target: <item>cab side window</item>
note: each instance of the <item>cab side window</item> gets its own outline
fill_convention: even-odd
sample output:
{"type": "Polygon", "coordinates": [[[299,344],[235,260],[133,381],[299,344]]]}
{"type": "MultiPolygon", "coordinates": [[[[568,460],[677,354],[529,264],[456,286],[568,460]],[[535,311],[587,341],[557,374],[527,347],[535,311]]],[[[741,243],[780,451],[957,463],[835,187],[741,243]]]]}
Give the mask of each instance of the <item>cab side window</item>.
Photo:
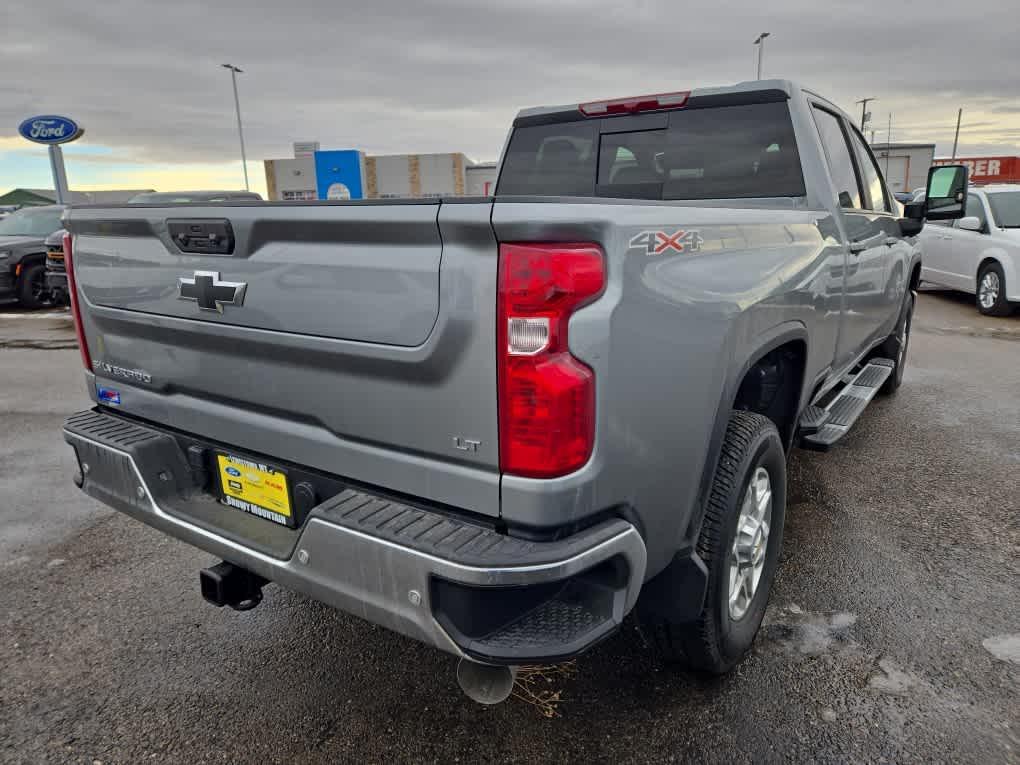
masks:
{"type": "MultiPolygon", "coordinates": [[[[967,198],[964,217],[977,217],[981,224],[980,230],[984,233],[987,229],[987,220],[983,202],[977,194],[969,193],[967,198]]],[[[954,227],[959,228],[959,219],[953,223],[954,227]]]]}
{"type": "Polygon", "coordinates": [[[863,140],[855,130],[851,129],[850,133],[862,177],[865,198],[864,202],[866,209],[883,212],[891,212],[891,207],[885,193],[881,174],[863,140]]]}
{"type": "Polygon", "coordinates": [[[860,185],[840,118],[832,113],[818,107],[814,107],[814,117],[827,159],[832,180],[836,188],[840,206],[847,209],[863,209],[860,185]]]}

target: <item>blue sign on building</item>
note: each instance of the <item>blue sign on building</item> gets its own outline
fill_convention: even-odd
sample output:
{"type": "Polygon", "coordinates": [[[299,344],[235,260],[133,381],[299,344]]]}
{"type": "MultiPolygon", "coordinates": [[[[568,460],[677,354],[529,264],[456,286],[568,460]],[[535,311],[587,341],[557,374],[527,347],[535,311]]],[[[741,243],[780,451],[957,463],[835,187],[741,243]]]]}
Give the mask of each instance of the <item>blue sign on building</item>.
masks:
{"type": "Polygon", "coordinates": [[[19,125],[18,132],[23,138],[37,143],[54,145],[73,141],[80,137],[84,131],[78,125],[75,121],[65,117],[54,115],[41,115],[26,119],[19,125]]]}
{"type": "Polygon", "coordinates": [[[363,199],[365,195],[365,182],[363,156],[361,152],[356,150],[332,150],[330,151],[316,151],[314,155],[318,200],[329,200],[363,199]]]}

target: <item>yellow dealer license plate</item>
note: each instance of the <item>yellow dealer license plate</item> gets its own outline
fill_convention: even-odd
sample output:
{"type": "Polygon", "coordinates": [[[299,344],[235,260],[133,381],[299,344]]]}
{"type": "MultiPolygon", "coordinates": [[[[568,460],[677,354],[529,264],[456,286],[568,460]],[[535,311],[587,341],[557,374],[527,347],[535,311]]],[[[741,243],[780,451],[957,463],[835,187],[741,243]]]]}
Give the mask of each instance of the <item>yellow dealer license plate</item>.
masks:
{"type": "Polygon", "coordinates": [[[219,453],[217,459],[222,491],[221,501],[227,505],[283,525],[294,526],[286,474],[282,471],[266,464],[229,454],[219,453]]]}

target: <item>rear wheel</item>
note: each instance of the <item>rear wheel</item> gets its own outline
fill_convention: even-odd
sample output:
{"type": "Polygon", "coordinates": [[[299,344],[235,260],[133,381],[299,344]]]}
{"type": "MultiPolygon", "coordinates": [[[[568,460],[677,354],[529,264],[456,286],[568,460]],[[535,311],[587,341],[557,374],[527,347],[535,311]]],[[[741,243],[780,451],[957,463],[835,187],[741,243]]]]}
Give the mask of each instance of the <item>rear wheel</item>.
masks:
{"type": "Polygon", "coordinates": [[[978,275],[976,300],[977,308],[982,314],[994,316],[1007,316],[1012,312],[1012,308],[1006,298],[1006,285],[1004,273],[1000,264],[991,262],[983,266],[978,275]]]}
{"type": "Polygon", "coordinates": [[[667,660],[678,662],[693,670],[721,674],[731,669],[749,650],[762,621],[778,563],[784,523],[786,491],[786,459],[780,436],[772,420],[760,415],[736,410],[731,414],[696,550],[708,570],[707,590],[701,611],[693,621],[674,623],[666,615],[656,616],[649,625],[658,649],[667,660]]]}
{"type": "Polygon", "coordinates": [[[50,304],[49,294],[45,286],[45,264],[32,264],[23,268],[19,280],[18,295],[20,304],[27,308],[38,308],[50,304]]]}

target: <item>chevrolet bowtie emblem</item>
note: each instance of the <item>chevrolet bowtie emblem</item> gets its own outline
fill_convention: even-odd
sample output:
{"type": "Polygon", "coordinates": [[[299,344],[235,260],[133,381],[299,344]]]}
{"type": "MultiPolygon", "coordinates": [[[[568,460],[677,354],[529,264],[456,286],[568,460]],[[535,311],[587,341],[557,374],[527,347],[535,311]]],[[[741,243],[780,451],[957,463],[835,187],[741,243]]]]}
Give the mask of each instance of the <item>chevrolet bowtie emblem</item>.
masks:
{"type": "Polygon", "coordinates": [[[223,313],[223,306],[227,305],[242,306],[245,295],[247,284],[243,282],[233,282],[221,281],[219,272],[203,271],[194,271],[194,278],[184,277],[178,277],[178,283],[179,299],[196,301],[201,309],[223,313]]]}

